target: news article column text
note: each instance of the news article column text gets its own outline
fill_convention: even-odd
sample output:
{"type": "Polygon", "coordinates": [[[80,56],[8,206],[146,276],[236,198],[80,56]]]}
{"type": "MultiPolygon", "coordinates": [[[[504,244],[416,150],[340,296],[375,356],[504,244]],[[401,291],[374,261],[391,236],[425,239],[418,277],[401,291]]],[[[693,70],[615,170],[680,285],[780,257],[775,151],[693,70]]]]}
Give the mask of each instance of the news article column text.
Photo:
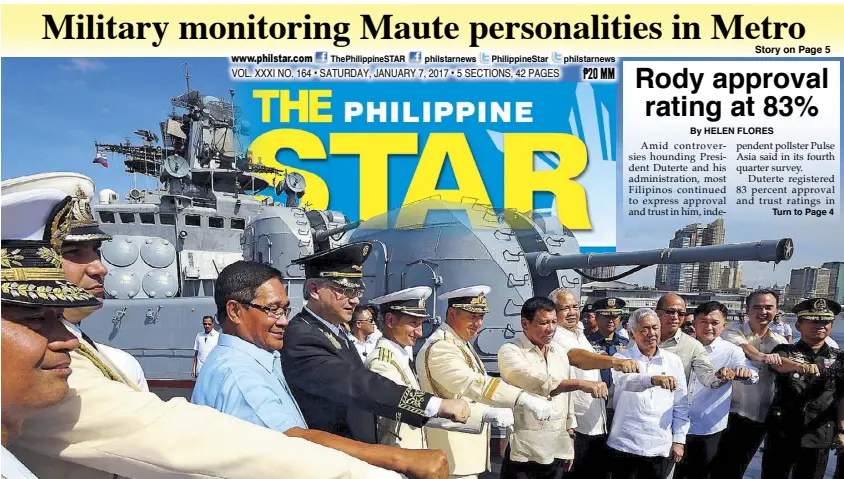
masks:
{"type": "Polygon", "coordinates": [[[636,224],[636,218],[663,216],[687,217],[691,222],[704,221],[721,216],[788,217],[819,221],[840,221],[840,68],[838,62],[813,61],[623,61],[623,205],[625,222],[636,224]]]}

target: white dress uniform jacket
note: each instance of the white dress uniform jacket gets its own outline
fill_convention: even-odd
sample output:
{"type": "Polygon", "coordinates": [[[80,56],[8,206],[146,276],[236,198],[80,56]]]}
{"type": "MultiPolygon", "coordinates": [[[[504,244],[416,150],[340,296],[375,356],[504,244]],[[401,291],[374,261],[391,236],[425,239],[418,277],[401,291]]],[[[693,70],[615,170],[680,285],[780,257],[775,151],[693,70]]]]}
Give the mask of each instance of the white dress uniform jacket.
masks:
{"type": "MultiPolygon", "coordinates": [[[[440,397],[452,399],[461,398],[473,403],[479,403],[494,407],[513,408],[522,391],[498,378],[488,376],[483,363],[469,344],[458,336],[448,324],[442,324],[426,341],[417,356],[416,367],[419,380],[423,390],[440,397]]],[[[429,448],[445,450],[450,464],[450,475],[457,476],[479,474],[489,469],[490,459],[489,455],[490,429],[485,423],[482,434],[477,435],[433,429],[429,430],[427,436],[429,448]]]]}
{"type": "Polygon", "coordinates": [[[70,354],[72,373],[68,380],[70,389],[65,398],[57,404],[28,416],[20,436],[10,450],[41,479],[113,479],[116,475],[132,478],[225,478],[240,479],[277,477],[294,478],[361,478],[378,477],[396,479],[398,474],[374,467],[340,452],[297,438],[290,438],[279,433],[218,412],[209,407],[193,405],[179,397],[163,402],[155,394],[143,392],[110,361],[84,340],[81,347],[70,354]]]}
{"type": "MultiPolygon", "coordinates": [[[[470,417],[466,424],[457,423],[440,418],[433,418],[422,428],[415,427],[396,420],[378,417],[378,438],[380,443],[409,449],[428,449],[427,434],[430,428],[446,429],[475,434],[480,434],[483,429],[482,416],[487,406],[475,405],[480,407],[472,407],[470,417]]],[[[415,372],[410,365],[410,353],[404,348],[385,337],[381,337],[377,342],[375,348],[368,357],[366,363],[368,369],[393,381],[397,384],[421,390],[419,382],[415,372]]]]}

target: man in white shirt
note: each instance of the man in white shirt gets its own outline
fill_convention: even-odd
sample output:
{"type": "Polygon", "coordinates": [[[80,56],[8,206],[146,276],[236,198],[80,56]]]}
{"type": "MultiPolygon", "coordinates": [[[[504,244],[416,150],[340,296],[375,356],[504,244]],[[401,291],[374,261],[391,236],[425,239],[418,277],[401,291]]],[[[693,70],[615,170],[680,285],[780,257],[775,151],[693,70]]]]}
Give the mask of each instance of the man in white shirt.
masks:
{"type": "Polygon", "coordinates": [[[615,413],[607,445],[611,450],[611,467],[613,479],[661,479],[670,463],[678,462],[682,459],[689,425],[689,407],[684,367],[681,359],[676,355],[659,347],[660,321],[653,309],[641,308],[631,314],[630,323],[636,345],[616,354],[617,356],[636,360],[639,364],[639,374],[625,374],[612,371],[615,390],[613,398],[615,413]]]}
{"type": "Polygon", "coordinates": [[[777,334],[785,338],[788,343],[793,343],[793,334],[791,326],[786,322],[782,321],[782,312],[780,311],[774,318],[773,324],[770,325],[770,329],[777,334]]]}
{"type": "Polygon", "coordinates": [[[554,408],[553,416],[547,421],[539,421],[522,407],[515,407],[515,426],[503,459],[501,477],[558,477],[571,468],[575,454],[573,441],[576,422],[573,398],[570,392],[576,389],[581,391],[588,390],[601,399],[607,399],[607,387],[600,379],[589,384],[578,379],[571,379],[572,371],[565,348],[552,342],[557,329],[556,305],[549,298],[534,297],[525,301],[521,309],[522,332],[499,348],[498,363],[502,378],[508,383],[534,394],[549,398],[554,408]],[[568,435],[561,434],[564,429],[568,435]]]}
{"type": "MultiPolygon", "coordinates": [[[[691,425],[687,439],[684,458],[677,468],[677,477],[687,479],[710,479],[715,457],[723,431],[727,428],[732,390],[732,381],[714,389],[706,388],[694,374],[689,382],[690,421],[691,425]]],[[[728,310],[722,303],[715,301],[700,304],[696,309],[693,323],[697,340],[704,346],[709,357],[715,367],[726,367],[735,371],[735,380],[741,380],[753,385],[759,380],[758,371],[750,365],[742,349],[720,338],[721,334],[725,327],[728,310]]]]}
{"type": "Polygon", "coordinates": [[[213,327],[213,316],[204,316],[202,320],[203,332],[198,333],[195,339],[194,351],[195,351],[191,374],[192,378],[196,378],[199,374],[202,366],[207,359],[212,349],[216,346],[219,339],[219,333],[213,327]]]}
{"type": "MultiPolygon", "coordinates": [[[[601,378],[600,369],[614,368],[629,371],[638,371],[638,364],[631,360],[623,361],[619,359],[603,355],[596,355],[584,329],[584,323],[578,319],[578,297],[573,291],[559,287],[548,296],[554,303],[558,325],[553,341],[565,350],[570,363],[574,366],[572,373],[574,378],[589,384],[601,383],[606,387],[601,378]]],[[[575,390],[571,392],[577,424],[575,431],[575,454],[574,463],[571,473],[573,477],[587,479],[605,479],[609,477],[609,468],[606,459],[607,454],[606,443],[608,432],[608,423],[606,409],[606,398],[586,391],[575,390]]]]}
{"type": "Polygon", "coordinates": [[[350,327],[350,338],[353,342],[362,362],[366,363],[367,358],[371,352],[375,349],[378,339],[382,337],[382,333],[377,329],[375,321],[377,317],[377,312],[373,306],[369,305],[358,305],[355,309],[352,316],[352,320],[348,323],[350,327]]]}
{"type": "Polygon", "coordinates": [[[813,364],[799,364],[771,352],[778,345],[787,343],[783,337],[773,332],[769,326],[777,314],[779,297],[776,292],[769,290],[756,290],[748,295],[745,302],[748,315],[750,332],[746,333],[728,328],[722,333],[721,338],[742,348],[754,367],[759,371],[759,381],[754,384],[744,384],[740,382],[734,384],[730,411],[727,428],[723,434],[719,448],[718,457],[713,476],[726,479],[742,479],[747,468],[765,436],[765,420],[775,392],[775,375],[772,369],[780,372],[817,373],[817,367],[813,364]]]}

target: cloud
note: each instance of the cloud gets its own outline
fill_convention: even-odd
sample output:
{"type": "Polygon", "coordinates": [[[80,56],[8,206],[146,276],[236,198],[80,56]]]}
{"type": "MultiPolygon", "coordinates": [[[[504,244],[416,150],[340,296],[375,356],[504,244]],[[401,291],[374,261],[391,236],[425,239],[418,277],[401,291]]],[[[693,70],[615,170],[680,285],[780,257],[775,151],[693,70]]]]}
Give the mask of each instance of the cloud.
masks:
{"type": "Polygon", "coordinates": [[[88,71],[93,71],[102,70],[106,68],[106,64],[98,60],[83,58],[72,58],[69,65],[66,67],[67,69],[79,71],[84,73],[88,71]]]}

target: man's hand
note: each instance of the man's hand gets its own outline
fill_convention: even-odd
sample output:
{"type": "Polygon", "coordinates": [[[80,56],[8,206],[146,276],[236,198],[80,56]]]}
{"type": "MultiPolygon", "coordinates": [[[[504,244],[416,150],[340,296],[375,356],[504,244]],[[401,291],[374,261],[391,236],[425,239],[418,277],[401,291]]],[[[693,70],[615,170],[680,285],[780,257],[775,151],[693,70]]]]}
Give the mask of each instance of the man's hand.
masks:
{"type": "Polygon", "coordinates": [[[782,366],[782,357],[778,354],[763,354],[764,363],[769,365],[778,366],[782,366]]]}
{"type": "Polygon", "coordinates": [[[813,363],[797,363],[797,372],[803,374],[808,374],[818,376],[821,374],[817,365],[813,363]]]}
{"type": "Polygon", "coordinates": [[[464,399],[443,399],[438,413],[438,417],[447,419],[461,423],[466,423],[471,413],[470,410],[469,405],[464,399]]]}
{"type": "Polygon", "coordinates": [[[445,451],[437,449],[429,450],[406,449],[405,459],[407,465],[404,474],[410,479],[447,479],[449,472],[449,466],[445,451]]]}
{"type": "Polygon", "coordinates": [[[542,421],[550,419],[554,411],[551,402],[544,398],[538,397],[526,392],[522,392],[517,402],[517,406],[521,406],[523,407],[534,415],[536,419],[542,421]]]}
{"type": "Polygon", "coordinates": [[[716,378],[723,380],[733,380],[735,377],[735,372],[729,368],[725,367],[721,367],[716,373],[716,378]]]}
{"type": "Polygon", "coordinates": [[[743,381],[748,380],[752,378],[752,373],[749,369],[743,368],[737,368],[735,371],[735,380],[743,381]]]}
{"type": "MultiPolygon", "coordinates": [[[[569,435],[571,439],[572,445],[572,450],[574,450],[575,436],[575,431],[572,429],[568,429],[567,432],[569,435]]],[[[571,470],[573,466],[573,460],[566,460],[564,461],[565,465],[565,471],[567,472],[571,470]]]]}
{"type": "Polygon", "coordinates": [[[679,463],[681,461],[684,454],[684,445],[677,443],[673,443],[671,447],[670,453],[670,457],[675,463],[679,463]]]}
{"type": "MultiPolygon", "coordinates": [[[[676,390],[676,379],[671,376],[652,376],[651,381],[652,385],[656,386],[672,391],[676,390]]],[[[673,452],[673,445],[672,450],[673,452]]]]}
{"type": "Polygon", "coordinates": [[[608,399],[608,388],[606,384],[602,381],[584,381],[581,391],[588,393],[594,398],[608,399]]]}
{"type": "Polygon", "coordinates": [[[614,370],[624,373],[639,373],[639,365],[635,360],[631,359],[623,359],[617,358],[613,366],[614,370]]]}
{"type": "Polygon", "coordinates": [[[193,369],[191,371],[191,377],[194,379],[198,378],[197,377],[196,371],[197,370],[193,369]]]}
{"type": "Polygon", "coordinates": [[[512,409],[506,408],[489,408],[484,413],[482,418],[483,422],[488,423],[494,427],[508,428],[513,426],[514,422],[514,417],[512,409]]]}

